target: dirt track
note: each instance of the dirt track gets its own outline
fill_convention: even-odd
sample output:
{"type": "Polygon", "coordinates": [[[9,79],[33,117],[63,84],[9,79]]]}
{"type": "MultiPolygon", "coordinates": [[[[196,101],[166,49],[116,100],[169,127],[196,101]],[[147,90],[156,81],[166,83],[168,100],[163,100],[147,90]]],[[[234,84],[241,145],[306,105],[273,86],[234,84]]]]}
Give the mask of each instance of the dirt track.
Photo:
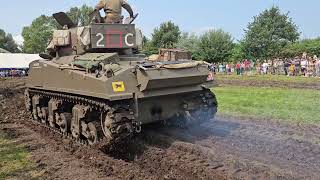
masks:
{"type": "Polygon", "coordinates": [[[79,146],[67,140],[61,140],[59,136],[30,123],[30,117],[24,110],[23,98],[24,80],[19,78],[14,80],[0,80],[0,129],[6,132],[27,148],[32,154],[36,167],[32,172],[21,173],[21,178],[28,179],[35,176],[41,179],[299,179],[303,178],[310,179],[318,179],[320,175],[320,128],[313,126],[290,125],[272,121],[246,120],[242,120],[220,117],[216,120],[195,128],[185,129],[174,129],[146,128],[143,133],[139,135],[130,142],[116,150],[106,152],[105,150],[79,146]]]}

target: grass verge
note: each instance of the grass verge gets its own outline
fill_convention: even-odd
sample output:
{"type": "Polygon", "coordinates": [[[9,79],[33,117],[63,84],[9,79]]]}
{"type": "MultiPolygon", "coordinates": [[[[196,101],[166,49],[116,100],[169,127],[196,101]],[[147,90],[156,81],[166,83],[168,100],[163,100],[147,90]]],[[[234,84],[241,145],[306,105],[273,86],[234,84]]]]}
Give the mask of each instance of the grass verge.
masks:
{"type": "Polygon", "coordinates": [[[214,77],[218,80],[234,80],[259,81],[273,81],[282,82],[301,83],[320,83],[320,78],[314,77],[302,77],[300,76],[290,77],[282,75],[254,75],[250,76],[244,75],[245,76],[231,75],[225,75],[219,74],[214,77]]]}
{"type": "Polygon", "coordinates": [[[11,177],[17,175],[17,173],[23,173],[23,172],[28,170],[31,166],[31,162],[29,161],[30,157],[29,153],[20,145],[17,145],[17,143],[10,139],[0,131],[0,179],[6,179],[7,177],[11,177]]]}
{"type": "Polygon", "coordinates": [[[253,116],[261,118],[279,119],[294,122],[311,124],[320,123],[320,91],[316,90],[289,89],[277,88],[269,88],[247,87],[228,86],[224,87],[217,87],[213,89],[218,99],[219,105],[219,113],[224,115],[239,116],[253,116]]]}

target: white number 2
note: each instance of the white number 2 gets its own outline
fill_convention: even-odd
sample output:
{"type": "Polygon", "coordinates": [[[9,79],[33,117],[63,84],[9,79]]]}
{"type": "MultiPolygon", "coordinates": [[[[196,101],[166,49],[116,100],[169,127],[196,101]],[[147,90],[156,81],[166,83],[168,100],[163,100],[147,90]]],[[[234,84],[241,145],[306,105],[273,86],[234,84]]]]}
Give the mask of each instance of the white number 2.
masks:
{"type": "Polygon", "coordinates": [[[97,47],[105,47],[105,45],[100,43],[104,40],[104,35],[102,33],[98,33],[96,36],[96,37],[100,37],[100,38],[97,42],[97,44],[96,42],[97,47]]]}

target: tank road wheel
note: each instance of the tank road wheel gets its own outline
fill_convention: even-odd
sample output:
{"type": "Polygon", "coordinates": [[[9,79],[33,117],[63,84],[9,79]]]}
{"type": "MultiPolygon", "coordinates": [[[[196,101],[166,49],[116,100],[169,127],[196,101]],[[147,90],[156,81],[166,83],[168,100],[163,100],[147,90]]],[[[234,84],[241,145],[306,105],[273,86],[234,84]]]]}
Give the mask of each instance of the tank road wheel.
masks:
{"type": "Polygon", "coordinates": [[[70,130],[72,115],[71,113],[63,113],[59,115],[58,119],[56,119],[57,126],[58,124],[62,133],[66,133],[70,130]]]}
{"type": "Polygon", "coordinates": [[[106,138],[111,141],[113,138],[111,130],[113,121],[113,115],[110,111],[105,117],[104,119],[102,115],[101,119],[101,123],[103,132],[106,138]]]}
{"type": "Polygon", "coordinates": [[[81,123],[82,119],[86,117],[87,113],[89,110],[90,109],[89,106],[75,105],[72,110],[71,130],[72,136],[77,139],[79,139],[81,134],[81,123]]]}
{"type": "Polygon", "coordinates": [[[49,121],[49,126],[53,128],[57,127],[56,126],[56,123],[57,119],[61,118],[60,117],[59,113],[54,113],[54,115],[53,116],[49,116],[48,123],[49,121]]]}
{"type": "Polygon", "coordinates": [[[80,138],[80,131],[78,127],[74,122],[74,119],[72,119],[71,124],[71,132],[73,137],[77,139],[80,138]]]}
{"type": "Polygon", "coordinates": [[[51,99],[48,103],[48,118],[49,126],[53,128],[56,127],[56,122],[57,118],[60,118],[58,113],[57,113],[60,108],[61,108],[62,102],[62,101],[54,99],[51,99]]]}
{"type": "Polygon", "coordinates": [[[38,112],[40,118],[42,123],[45,124],[47,122],[48,118],[48,108],[46,107],[42,107],[41,109],[40,107],[40,112],[38,112]]]}
{"type": "Polygon", "coordinates": [[[85,137],[88,142],[89,145],[91,145],[95,144],[98,140],[98,135],[97,128],[94,123],[94,122],[87,123],[83,121],[81,123],[81,134],[85,137]]]}
{"type": "Polygon", "coordinates": [[[93,123],[88,123],[88,127],[89,135],[87,138],[89,145],[93,145],[97,143],[98,139],[98,133],[96,127],[93,123]]]}
{"type": "Polygon", "coordinates": [[[34,120],[38,121],[39,120],[38,111],[41,111],[39,110],[40,106],[39,108],[40,100],[40,96],[36,96],[38,95],[32,97],[32,115],[34,119],[34,120]]]}
{"type": "Polygon", "coordinates": [[[42,119],[42,114],[41,107],[39,106],[37,106],[37,116],[41,121],[42,119]]]}
{"type": "Polygon", "coordinates": [[[27,111],[31,111],[31,106],[32,108],[31,104],[31,100],[30,95],[28,90],[26,89],[24,94],[25,100],[25,106],[27,111]]]}

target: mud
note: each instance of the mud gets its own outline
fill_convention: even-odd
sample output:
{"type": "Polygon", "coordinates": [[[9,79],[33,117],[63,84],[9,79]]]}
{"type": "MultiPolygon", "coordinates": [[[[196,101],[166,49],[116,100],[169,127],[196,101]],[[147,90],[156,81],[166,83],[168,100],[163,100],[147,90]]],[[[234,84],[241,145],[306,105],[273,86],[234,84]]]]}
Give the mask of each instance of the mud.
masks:
{"type": "Polygon", "coordinates": [[[297,125],[287,124],[271,120],[243,119],[234,119],[226,117],[219,117],[215,120],[199,126],[187,129],[163,128],[151,126],[145,127],[143,132],[131,140],[120,145],[115,149],[88,147],[78,145],[32,123],[29,114],[25,112],[23,101],[24,79],[7,79],[0,81],[0,131],[4,131],[19,143],[24,145],[31,154],[35,167],[28,172],[24,172],[19,178],[58,179],[317,179],[320,175],[320,127],[316,126],[297,125]]]}

